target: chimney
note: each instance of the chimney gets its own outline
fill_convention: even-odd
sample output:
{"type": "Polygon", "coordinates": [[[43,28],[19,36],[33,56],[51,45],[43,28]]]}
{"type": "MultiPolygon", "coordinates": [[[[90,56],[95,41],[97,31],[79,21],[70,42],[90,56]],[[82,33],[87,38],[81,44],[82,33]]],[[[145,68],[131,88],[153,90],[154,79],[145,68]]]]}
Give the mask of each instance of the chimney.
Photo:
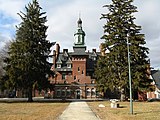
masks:
{"type": "Polygon", "coordinates": [[[96,53],[96,49],[91,49],[93,50],[91,51],[96,53]]]}
{"type": "Polygon", "coordinates": [[[60,51],[60,47],[59,44],[56,44],[56,60],[58,56],[60,51]]]}
{"type": "Polygon", "coordinates": [[[63,55],[65,52],[68,53],[68,49],[63,49],[63,55]]]}
{"type": "Polygon", "coordinates": [[[57,51],[53,50],[53,68],[54,66],[53,70],[55,68],[56,60],[57,59],[56,56],[56,52],[57,51]]]}

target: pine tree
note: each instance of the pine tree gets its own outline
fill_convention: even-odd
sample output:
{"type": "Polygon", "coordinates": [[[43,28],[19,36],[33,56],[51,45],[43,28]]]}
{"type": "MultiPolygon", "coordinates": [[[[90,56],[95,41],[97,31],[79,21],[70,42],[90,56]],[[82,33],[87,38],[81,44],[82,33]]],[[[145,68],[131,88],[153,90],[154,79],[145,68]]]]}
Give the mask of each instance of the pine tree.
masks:
{"type": "Polygon", "coordinates": [[[131,67],[132,89],[135,91],[141,91],[146,90],[151,87],[150,86],[151,80],[149,80],[147,70],[149,63],[148,53],[149,49],[145,47],[146,41],[145,43],[144,34],[140,34],[141,26],[135,25],[134,20],[136,19],[133,14],[138,11],[136,6],[132,5],[133,0],[112,0],[112,2],[110,5],[106,5],[103,7],[107,7],[109,11],[108,13],[102,15],[101,19],[105,19],[106,21],[105,25],[103,26],[104,30],[104,34],[102,38],[102,39],[106,40],[102,44],[102,48],[106,51],[105,55],[100,57],[97,63],[96,73],[97,81],[98,86],[108,89],[113,90],[122,90],[121,95],[123,94],[123,90],[125,91],[125,95],[127,95],[127,91],[129,87],[128,72],[128,67],[127,46],[127,38],[131,46],[129,46],[130,50],[131,67]]]}
{"type": "Polygon", "coordinates": [[[5,81],[4,77],[6,72],[5,73],[5,69],[4,69],[6,65],[4,60],[8,57],[8,50],[11,43],[10,41],[6,42],[5,41],[5,45],[0,51],[0,90],[2,91],[6,89],[5,81]]]}
{"type": "Polygon", "coordinates": [[[3,61],[1,57],[0,58],[0,79],[2,77],[3,73],[3,61]]]}
{"type": "Polygon", "coordinates": [[[6,74],[8,77],[10,82],[13,86],[14,87],[22,89],[27,91],[28,95],[28,101],[32,101],[32,94],[33,86],[38,85],[38,87],[42,89],[42,88],[47,86],[48,82],[46,76],[47,73],[50,72],[50,65],[47,60],[48,56],[49,55],[51,46],[55,44],[54,43],[50,43],[46,38],[47,37],[46,32],[48,27],[45,24],[47,20],[45,14],[45,12],[41,12],[41,8],[37,0],[33,0],[33,2],[28,4],[29,5],[24,8],[26,9],[26,13],[20,12],[19,14],[22,20],[18,27],[17,25],[16,35],[16,39],[11,45],[9,49],[9,58],[6,60],[8,64],[6,68],[7,74],[6,74]]]}

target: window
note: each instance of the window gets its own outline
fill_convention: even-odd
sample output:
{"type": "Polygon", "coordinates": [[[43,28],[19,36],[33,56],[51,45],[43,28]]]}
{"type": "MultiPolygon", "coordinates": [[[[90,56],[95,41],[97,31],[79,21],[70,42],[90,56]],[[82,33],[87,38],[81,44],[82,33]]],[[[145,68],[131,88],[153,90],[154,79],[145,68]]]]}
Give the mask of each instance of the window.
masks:
{"type": "Polygon", "coordinates": [[[57,97],[60,97],[61,95],[61,90],[59,88],[56,92],[57,97]]]}
{"type": "Polygon", "coordinates": [[[71,96],[71,90],[67,90],[66,96],[69,97],[71,96]]]}
{"type": "Polygon", "coordinates": [[[80,72],[80,68],[78,66],[78,72],[80,72]]]}
{"type": "Polygon", "coordinates": [[[91,79],[91,84],[94,84],[95,83],[95,79],[91,79]]]}
{"type": "Polygon", "coordinates": [[[87,96],[90,96],[90,92],[89,88],[87,88],[86,93],[87,96]]]}
{"type": "Polygon", "coordinates": [[[62,80],[65,80],[66,74],[64,72],[62,75],[62,80]]]}
{"type": "Polygon", "coordinates": [[[96,95],[95,90],[93,87],[91,90],[91,95],[94,96],[96,95]]]}
{"type": "Polygon", "coordinates": [[[57,68],[61,68],[61,64],[57,64],[57,68]]]}
{"type": "Polygon", "coordinates": [[[84,74],[84,71],[82,69],[82,74],[84,74]]]}
{"type": "Polygon", "coordinates": [[[93,57],[93,60],[96,61],[96,57],[93,57]]]}
{"type": "Polygon", "coordinates": [[[71,64],[67,64],[67,68],[71,68],[71,64]]]}
{"type": "Polygon", "coordinates": [[[79,34],[78,39],[78,43],[82,42],[81,41],[81,36],[79,34]]]}
{"type": "Polygon", "coordinates": [[[76,80],[76,76],[74,76],[74,80],[76,80]]]}
{"type": "Polygon", "coordinates": [[[100,97],[100,95],[99,91],[96,91],[96,97],[100,97]]]}
{"type": "Polygon", "coordinates": [[[64,90],[62,90],[62,97],[65,97],[66,95],[66,91],[64,90]]]}

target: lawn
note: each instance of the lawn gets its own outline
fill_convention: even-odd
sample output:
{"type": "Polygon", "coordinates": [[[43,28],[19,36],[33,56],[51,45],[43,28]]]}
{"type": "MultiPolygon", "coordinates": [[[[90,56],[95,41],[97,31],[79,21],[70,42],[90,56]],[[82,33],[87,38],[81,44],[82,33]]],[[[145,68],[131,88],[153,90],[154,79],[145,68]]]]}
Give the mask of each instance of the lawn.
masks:
{"type": "Polygon", "coordinates": [[[96,114],[103,120],[160,120],[160,102],[134,102],[133,105],[133,109],[134,113],[132,116],[130,113],[130,106],[129,102],[120,102],[120,108],[111,108],[110,106],[110,102],[108,101],[103,101],[101,102],[90,102],[88,103],[90,107],[94,112],[96,114]],[[103,108],[99,108],[98,105],[101,104],[105,105],[105,107],[103,108]]]}
{"type": "Polygon", "coordinates": [[[64,110],[68,105],[70,103],[0,103],[0,120],[55,120],[64,110]]]}

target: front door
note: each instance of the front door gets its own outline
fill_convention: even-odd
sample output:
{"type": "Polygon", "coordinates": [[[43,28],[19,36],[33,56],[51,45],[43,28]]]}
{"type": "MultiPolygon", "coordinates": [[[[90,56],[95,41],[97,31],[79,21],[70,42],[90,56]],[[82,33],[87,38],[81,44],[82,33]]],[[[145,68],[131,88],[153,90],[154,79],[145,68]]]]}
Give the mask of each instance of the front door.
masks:
{"type": "Polygon", "coordinates": [[[80,99],[80,90],[77,90],[76,93],[76,98],[79,99],[80,99]]]}

